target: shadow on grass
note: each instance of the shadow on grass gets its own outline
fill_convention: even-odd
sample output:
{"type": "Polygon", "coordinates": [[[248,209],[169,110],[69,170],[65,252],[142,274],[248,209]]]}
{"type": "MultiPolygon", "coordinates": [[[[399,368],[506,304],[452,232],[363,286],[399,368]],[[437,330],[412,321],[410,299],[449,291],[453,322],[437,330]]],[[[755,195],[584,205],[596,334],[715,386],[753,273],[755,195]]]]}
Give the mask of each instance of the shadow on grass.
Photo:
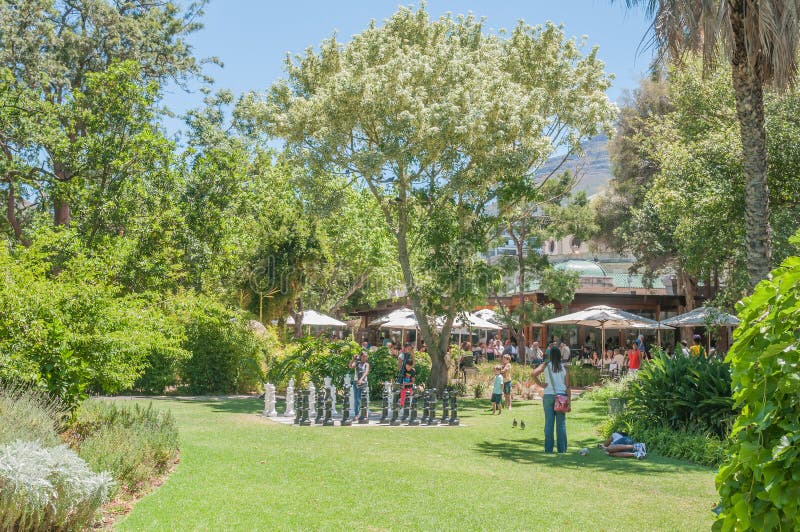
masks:
{"type": "Polygon", "coordinates": [[[680,472],[699,472],[708,471],[708,468],[658,456],[648,455],[644,461],[628,458],[612,458],[596,447],[597,439],[593,438],[577,440],[568,440],[570,446],[566,454],[544,453],[544,441],[540,438],[535,437],[523,440],[504,439],[495,441],[486,440],[476,444],[475,451],[481,454],[522,464],[538,465],[563,469],[593,469],[607,471],[630,471],[645,474],[656,474],[680,472]],[[580,456],[574,447],[582,448],[586,446],[590,450],[588,456],[580,456]]]}

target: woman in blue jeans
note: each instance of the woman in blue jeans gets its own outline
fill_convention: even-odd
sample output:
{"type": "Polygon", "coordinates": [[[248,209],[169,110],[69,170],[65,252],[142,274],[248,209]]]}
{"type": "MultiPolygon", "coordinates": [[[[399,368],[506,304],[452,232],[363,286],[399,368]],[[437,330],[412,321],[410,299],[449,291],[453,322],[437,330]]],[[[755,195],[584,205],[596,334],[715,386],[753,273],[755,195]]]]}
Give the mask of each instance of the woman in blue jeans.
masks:
{"type": "Polygon", "coordinates": [[[535,382],[545,388],[543,396],[543,404],[545,416],[545,424],[544,428],[545,438],[545,452],[549,453],[553,452],[554,442],[554,424],[555,429],[558,453],[565,453],[567,448],[567,438],[565,416],[564,412],[555,412],[554,408],[556,395],[564,395],[568,393],[567,385],[568,381],[568,369],[562,364],[560,348],[552,347],[548,350],[545,362],[534,369],[532,375],[535,382]],[[540,382],[539,377],[543,372],[546,376],[546,387],[540,382]]]}

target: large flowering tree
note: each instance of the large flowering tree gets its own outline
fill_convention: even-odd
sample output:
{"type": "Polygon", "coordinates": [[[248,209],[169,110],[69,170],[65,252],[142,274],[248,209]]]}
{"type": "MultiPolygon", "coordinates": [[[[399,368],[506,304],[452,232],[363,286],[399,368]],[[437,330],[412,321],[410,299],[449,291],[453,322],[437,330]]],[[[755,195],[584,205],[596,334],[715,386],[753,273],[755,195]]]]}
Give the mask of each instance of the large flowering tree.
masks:
{"type": "Polygon", "coordinates": [[[578,151],[581,141],[605,128],[615,113],[604,92],[611,83],[593,49],[583,57],[578,43],[566,38],[562,29],[551,24],[533,27],[520,22],[511,32],[491,33],[473,16],[445,17],[432,21],[423,7],[417,10],[402,8],[380,26],[373,22],[345,45],[332,38],[298,56],[286,59],[287,78],[276,83],[263,98],[253,94],[239,110],[267,132],[284,140],[289,153],[309,168],[311,175],[329,172],[344,174],[366,185],[378,202],[383,218],[374,222],[387,225],[394,241],[407,293],[432,359],[431,385],[441,386],[447,383],[445,356],[454,317],[484,296],[486,266],[476,252],[486,248],[502,223],[503,207],[534,196],[545,178],[536,176],[535,170],[552,154],[578,151]]]}

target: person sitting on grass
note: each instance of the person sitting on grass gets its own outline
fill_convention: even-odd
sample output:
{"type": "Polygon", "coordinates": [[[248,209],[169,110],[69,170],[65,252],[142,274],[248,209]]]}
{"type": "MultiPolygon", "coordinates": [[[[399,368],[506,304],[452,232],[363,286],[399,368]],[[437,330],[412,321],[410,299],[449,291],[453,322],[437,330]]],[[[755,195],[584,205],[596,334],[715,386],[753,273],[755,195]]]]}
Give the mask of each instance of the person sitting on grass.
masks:
{"type": "Polygon", "coordinates": [[[492,396],[491,400],[492,404],[492,414],[498,413],[498,415],[502,413],[503,403],[503,377],[501,373],[502,368],[499,364],[494,367],[494,375],[492,396]]]}
{"type": "Polygon", "coordinates": [[[624,432],[615,432],[602,444],[597,445],[611,457],[630,458],[643,459],[646,455],[646,447],[644,443],[637,443],[624,432]]]}

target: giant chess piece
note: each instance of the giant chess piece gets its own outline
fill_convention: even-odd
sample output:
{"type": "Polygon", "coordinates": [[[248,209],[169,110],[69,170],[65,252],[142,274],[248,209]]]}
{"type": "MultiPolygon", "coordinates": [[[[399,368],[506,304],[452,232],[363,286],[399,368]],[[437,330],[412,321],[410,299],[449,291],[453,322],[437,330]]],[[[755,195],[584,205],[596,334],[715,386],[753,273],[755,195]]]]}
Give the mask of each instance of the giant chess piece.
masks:
{"type": "Polygon", "coordinates": [[[417,426],[421,423],[417,417],[418,413],[417,408],[418,408],[417,403],[418,403],[417,394],[418,390],[412,388],[411,405],[411,411],[408,423],[409,426],[417,426]]]}
{"type": "Polygon", "coordinates": [[[346,388],[343,392],[342,416],[340,424],[342,426],[352,426],[352,420],[350,417],[350,392],[349,394],[346,388]]]}
{"type": "Polygon", "coordinates": [[[434,387],[430,392],[430,406],[429,417],[427,423],[430,426],[438,424],[438,420],[436,415],[437,395],[437,391],[434,387]]]}
{"type": "Polygon", "coordinates": [[[284,413],[284,417],[288,417],[295,416],[295,400],[294,379],[290,379],[286,392],[286,408],[284,413]]]}
{"type": "Polygon", "coordinates": [[[399,400],[399,395],[396,385],[393,385],[393,392],[392,396],[393,400],[393,407],[390,424],[392,426],[399,426],[402,422],[398,419],[400,411],[399,400]]]}
{"type": "Polygon", "coordinates": [[[309,404],[310,394],[308,390],[305,390],[302,395],[302,414],[301,419],[299,424],[302,426],[310,426],[311,422],[309,418],[309,404]]]}
{"type": "Polygon", "coordinates": [[[331,388],[328,386],[325,390],[325,413],[323,421],[323,426],[334,426],[334,423],[332,415],[332,402],[331,388]]]}
{"type": "Polygon", "coordinates": [[[316,388],[313,382],[310,382],[308,387],[309,399],[309,406],[308,404],[309,412],[309,417],[313,419],[316,415],[316,399],[317,393],[316,388]]]}
{"type": "Polygon", "coordinates": [[[316,395],[316,403],[315,407],[316,413],[314,421],[314,424],[323,424],[324,406],[324,388],[321,388],[316,395]]]}
{"type": "Polygon", "coordinates": [[[457,399],[456,394],[454,391],[451,396],[450,404],[451,410],[451,414],[448,423],[451,426],[459,426],[460,422],[457,411],[457,399]]]}
{"type": "Polygon", "coordinates": [[[449,418],[448,406],[449,400],[449,392],[445,389],[442,393],[442,404],[443,410],[442,417],[440,423],[444,425],[449,423],[449,418]]]}
{"type": "Polygon", "coordinates": [[[326,388],[330,388],[331,397],[333,398],[331,408],[332,416],[336,416],[338,414],[336,408],[336,403],[337,391],[336,386],[332,382],[332,377],[326,377],[327,381],[326,388]]]}
{"type": "Polygon", "coordinates": [[[355,399],[354,388],[352,385],[351,375],[348,373],[345,377],[344,385],[346,390],[345,392],[349,397],[348,403],[350,407],[349,417],[354,419],[357,415],[357,412],[355,412],[355,399]]]}
{"type": "Polygon", "coordinates": [[[389,398],[388,391],[386,386],[384,386],[382,392],[382,404],[381,417],[379,420],[379,424],[387,424],[389,421],[389,398]]]}
{"type": "Polygon", "coordinates": [[[427,424],[430,414],[430,390],[426,389],[423,393],[423,414],[420,420],[421,424],[427,424]]]}
{"type": "Polygon", "coordinates": [[[369,422],[368,412],[367,397],[367,386],[366,383],[360,391],[361,395],[360,411],[359,413],[358,424],[368,424],[369,422]]]}

